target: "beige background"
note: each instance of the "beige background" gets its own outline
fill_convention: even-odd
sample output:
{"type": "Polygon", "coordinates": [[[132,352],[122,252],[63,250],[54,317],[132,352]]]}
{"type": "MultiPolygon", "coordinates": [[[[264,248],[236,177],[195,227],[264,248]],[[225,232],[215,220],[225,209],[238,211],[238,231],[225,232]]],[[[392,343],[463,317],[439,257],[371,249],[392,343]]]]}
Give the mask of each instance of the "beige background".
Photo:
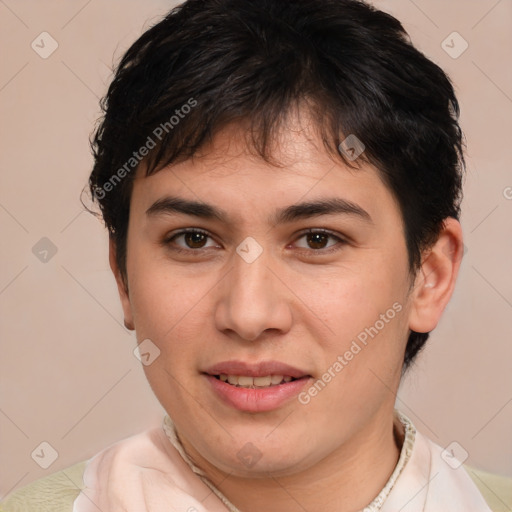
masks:
{"type": "MultiPolygon", "coordinates": [[[[107,260],[107,236],[99,221],[83,210],[78,199],[92,165],[87,139],[99,114],[98,103],[111,77],[111,67],[140,33],[175,4],[168,1],[111,1],[0,0],[0,34],[3,62],[0,72],[0,157],[1,161],[0,220],[2,230],[0,292],[2,350],[0,361],[1,388],[0,417],[1,441],[0,494],[87,458],[113,442],[158,423],[163,415],[132,352],[136,338],[123,327],[121,310],[107,260]],[[31,42],[45,30],[58,42],[58,49],[45,60],[31,48],[31,42]],[[30,456],[44,440],[58,452],[58,458],[44,471],[30,456]],[[45,264],[31,250],[43,236],[50,239],[58,251],[45,264]]],[[[512,476],[512,274],[510,265],[512,260],[512,65],[512,0],[481,0],[392,0],[374,2],[402,20],[414,43],[451,75],[461,100],[462,122],[468,141],[468,171],[462,221],[467,249],[456,293],[440,325],[413,372],[402,385],[397,405],[433,440],[444,447],[455,440],[469,453],[468,464],[512,476]],[[440,44],[455,30],[470,44],[467,50],[455,60],[446,53],[440,44]]]]}

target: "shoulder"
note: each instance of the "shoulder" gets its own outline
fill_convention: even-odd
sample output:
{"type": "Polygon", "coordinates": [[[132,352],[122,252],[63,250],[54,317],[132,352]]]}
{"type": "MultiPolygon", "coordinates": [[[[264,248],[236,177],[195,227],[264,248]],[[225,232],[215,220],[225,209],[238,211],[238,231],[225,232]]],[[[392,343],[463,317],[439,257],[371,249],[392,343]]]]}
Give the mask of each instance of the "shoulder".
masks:
{"type": "MultiPolygon", "coordinates": [[[[37,480],[11,493],[0,501],[0,512],[71,512],[77,499],[82,491],[86,489],[87,477],[87,468],[101,464],[108,466],[113,463],[122,467],[129,466],[132,461],[134,446],[143,454],[155,455],[151,447],[161,441],[158,434],[161,429],[153,428],[122,440],[104,449],[91,458],[37,480]]],[[[148,464],[150,464],[150,460],[145,460],[148,464]]]]}
{"type": "Polygon", "coordinates": [[[512,509],[512,478],[491,473],[476,469],[459,461],[456,457],[452,450],[444,449],[428,438],[424,438],[430,444],[432,457],[431,464],[431,469],[442,476],[441,481],[448,486],[462,490],[466,498],[470,496],[472,505],[477,499],[476,495],[486,503],[489,509],[493,512],[510,512],[512,509]],[[470,487],[474,487],[472,492],[470,487]]]}
{"type": "Polygon", "coordinates": [[[383,510],[391,511],[400,510],[411,512],[437,512],[443,510],[455,510],[467,512],[492,512],[511,511],[512,479],[484,472],[464,465],[465,458],[463,452],[459,455],[455,446],[442,447],[417,430],[409,419],[400,412],[398,416],[405,429],[405,438],[402,449],[402,458],[404,450],[408,457],[401,473],[387,499],[383,510]],[[408,500],[404,507],[403,503],[404,497],[412,495],[414,496],[408,500]]]}
{"type": "Polygon", "coordinates": [[[40,479],[12,493],[0,502],[0,512],[71,512],[73,508],[73,503],[84,487],[83,476],[87,461],[83,461],[72,466],[40,479]]]}
{"type": "Polygon", "coordinates": [[[509,512],[512,508],[512,477],[508,477],[487,472],[468,466],[463,466],[479,490],[493,512],[509,512]]]}

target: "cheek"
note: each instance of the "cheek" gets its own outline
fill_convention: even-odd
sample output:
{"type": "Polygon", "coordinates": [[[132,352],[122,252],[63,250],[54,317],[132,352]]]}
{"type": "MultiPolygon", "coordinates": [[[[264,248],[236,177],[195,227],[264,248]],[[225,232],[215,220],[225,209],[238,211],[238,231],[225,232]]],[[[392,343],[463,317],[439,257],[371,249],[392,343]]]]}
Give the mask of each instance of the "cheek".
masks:
{"type": "MultiPolygon", "coordinates": [[[[308,295],[308,305],[329,328],[326,335],[316,339],[322,354],[317,353],[322,362],[320,371],[324,372],[322,380],[333,382],[322,392],[324,400],[359,408],[362,397],[368,403],[377,404],[385,398],[400,377],[408,331],[407,324],[407,284],[403,268],[398,265],[390,265],[385,268],[372,265],[353,273],[326,281],[322,287],[315,288],[315,292],[308,295]]],[[[319,400],[313,408],[318,407],[318,413],[326,402],[319,400]]]]}
{"type": "Polygon", "coordinates": [[[175,272],[170,272],[169,265],[160,262],[146,261],[141,256],[136,270],[134,265],[131,276],[132,311],[139,343],[148,338],[158,349],[158,356],[151,364],[142,366],[146,377],[154,393],[162,405],[168,412],[180,415],[190,407],[189,394],[180,383],[188,382],[197,365],[197,357],[201,345],[206,338],[205,325],[205,316],[209,307],[207,293],[212,285],[202,280],[186,279],[175,272]]]}
{"type": "Polygon", "coordinates": [[[316,280],[302,280],[297,282],[295,289],[298,295],[310,311],[309,318],[316,316],[325,326],[329,327],[330,337],[335,339],[353,337],[380,319],[380,315],[390,310],[388,316],[394,319],[397,307],[393,310],[393,306],[396,302],[403,306],[405,291],[402,274],[389,269],[379,270],[372,267],[366,269],[361,269],[356,272],[334,275],[320,281],[316,280]]]}
{"type": "Polygon", "coordinates": [[[138,340],[149,338],[158,346],[162,352],[175,352],[179,354],[184,348],[189,346],[194,336],[201,331],[208,300],[208,293],[214,283],[209,279],[196,279],[185,276],[176,266],[172,267],[165,259],[152,257],[147,253],[141,251],[133,253],[131,268],[129,270],[130,299],[138,340]]]}
{"type": "Polygon", "coordinates": [[[315,352],[323,362],[319,369],[323,373],[318,377],[317,384],[306,390],[309,397],[303,395],[305,401],[311,399],[309,412],[320,417],[325,414],[325,409],[333,406],[329,417],[325,421],[329,423],[346,420],[347,411],[362,411],[363,416],[391,400],[393,395],[390,391],[396,387],[400,378],[406,341],[408,332],[406,318],[407,314],[405,297],[388,284],[387,288],[380,287],[378,294],[370,288],[356,285],[344,288],[336,297],[332,297],[329,315],[330,334],[321,340],[320,352],[315,352]]]}

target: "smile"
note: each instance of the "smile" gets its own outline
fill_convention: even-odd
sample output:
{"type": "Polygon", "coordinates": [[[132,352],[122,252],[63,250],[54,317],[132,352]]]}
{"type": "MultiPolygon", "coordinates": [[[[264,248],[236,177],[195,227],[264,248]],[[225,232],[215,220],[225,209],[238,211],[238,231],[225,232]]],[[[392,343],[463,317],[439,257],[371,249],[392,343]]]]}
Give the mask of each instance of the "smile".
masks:
{"type": "Polygon", "coordinates": [[[213,394],[214,399],[225,406],[249,413],[258,413],[271,411],[296,403],[293,399],[309,384],[313,377],[307,370],[298,368],[279,361],[269,361],[252,362],[237,360],[231,360],[217,363],[202,371],[206,386],[213,394]]]}

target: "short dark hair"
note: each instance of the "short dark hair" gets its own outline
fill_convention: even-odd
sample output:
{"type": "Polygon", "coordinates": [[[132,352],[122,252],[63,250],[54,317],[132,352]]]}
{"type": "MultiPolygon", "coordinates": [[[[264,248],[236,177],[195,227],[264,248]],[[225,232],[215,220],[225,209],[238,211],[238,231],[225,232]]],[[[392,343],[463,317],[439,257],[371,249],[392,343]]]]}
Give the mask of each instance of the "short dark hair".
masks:
{"type": "MultiPolygon", "coordinates": [[[[268,146],[293,107],[307,108],[318,128],[327,152],[354,166],[338,146],[351,133],[366,146],[361,158],[374,165],[399,204],[404,223],[410,274],[415,275],[420,265],[423,252],[437,240],[445,217],[459,218],[464,166],[462,133],[458,123],[459,107],[451,82],[444,72],[412,45],[400,21],[360,0],[189,0],[176,7],[140,37],[122,57],[102,105],[103,116],[91,140],[95,161],[88,187],[100,206],[103,218],[117,249],[117,261],[124,280],[126,273],[126,246],[131,190],[136,168],[143,159],[147,176],[174,162],[189,158],[223,128],[232,122],[246,125],[247,144],[268,162],[272,161],[268,146]]],[[[410,332],[404,358],[404,370],[410,365],[430,334],[410,332]]]]}

